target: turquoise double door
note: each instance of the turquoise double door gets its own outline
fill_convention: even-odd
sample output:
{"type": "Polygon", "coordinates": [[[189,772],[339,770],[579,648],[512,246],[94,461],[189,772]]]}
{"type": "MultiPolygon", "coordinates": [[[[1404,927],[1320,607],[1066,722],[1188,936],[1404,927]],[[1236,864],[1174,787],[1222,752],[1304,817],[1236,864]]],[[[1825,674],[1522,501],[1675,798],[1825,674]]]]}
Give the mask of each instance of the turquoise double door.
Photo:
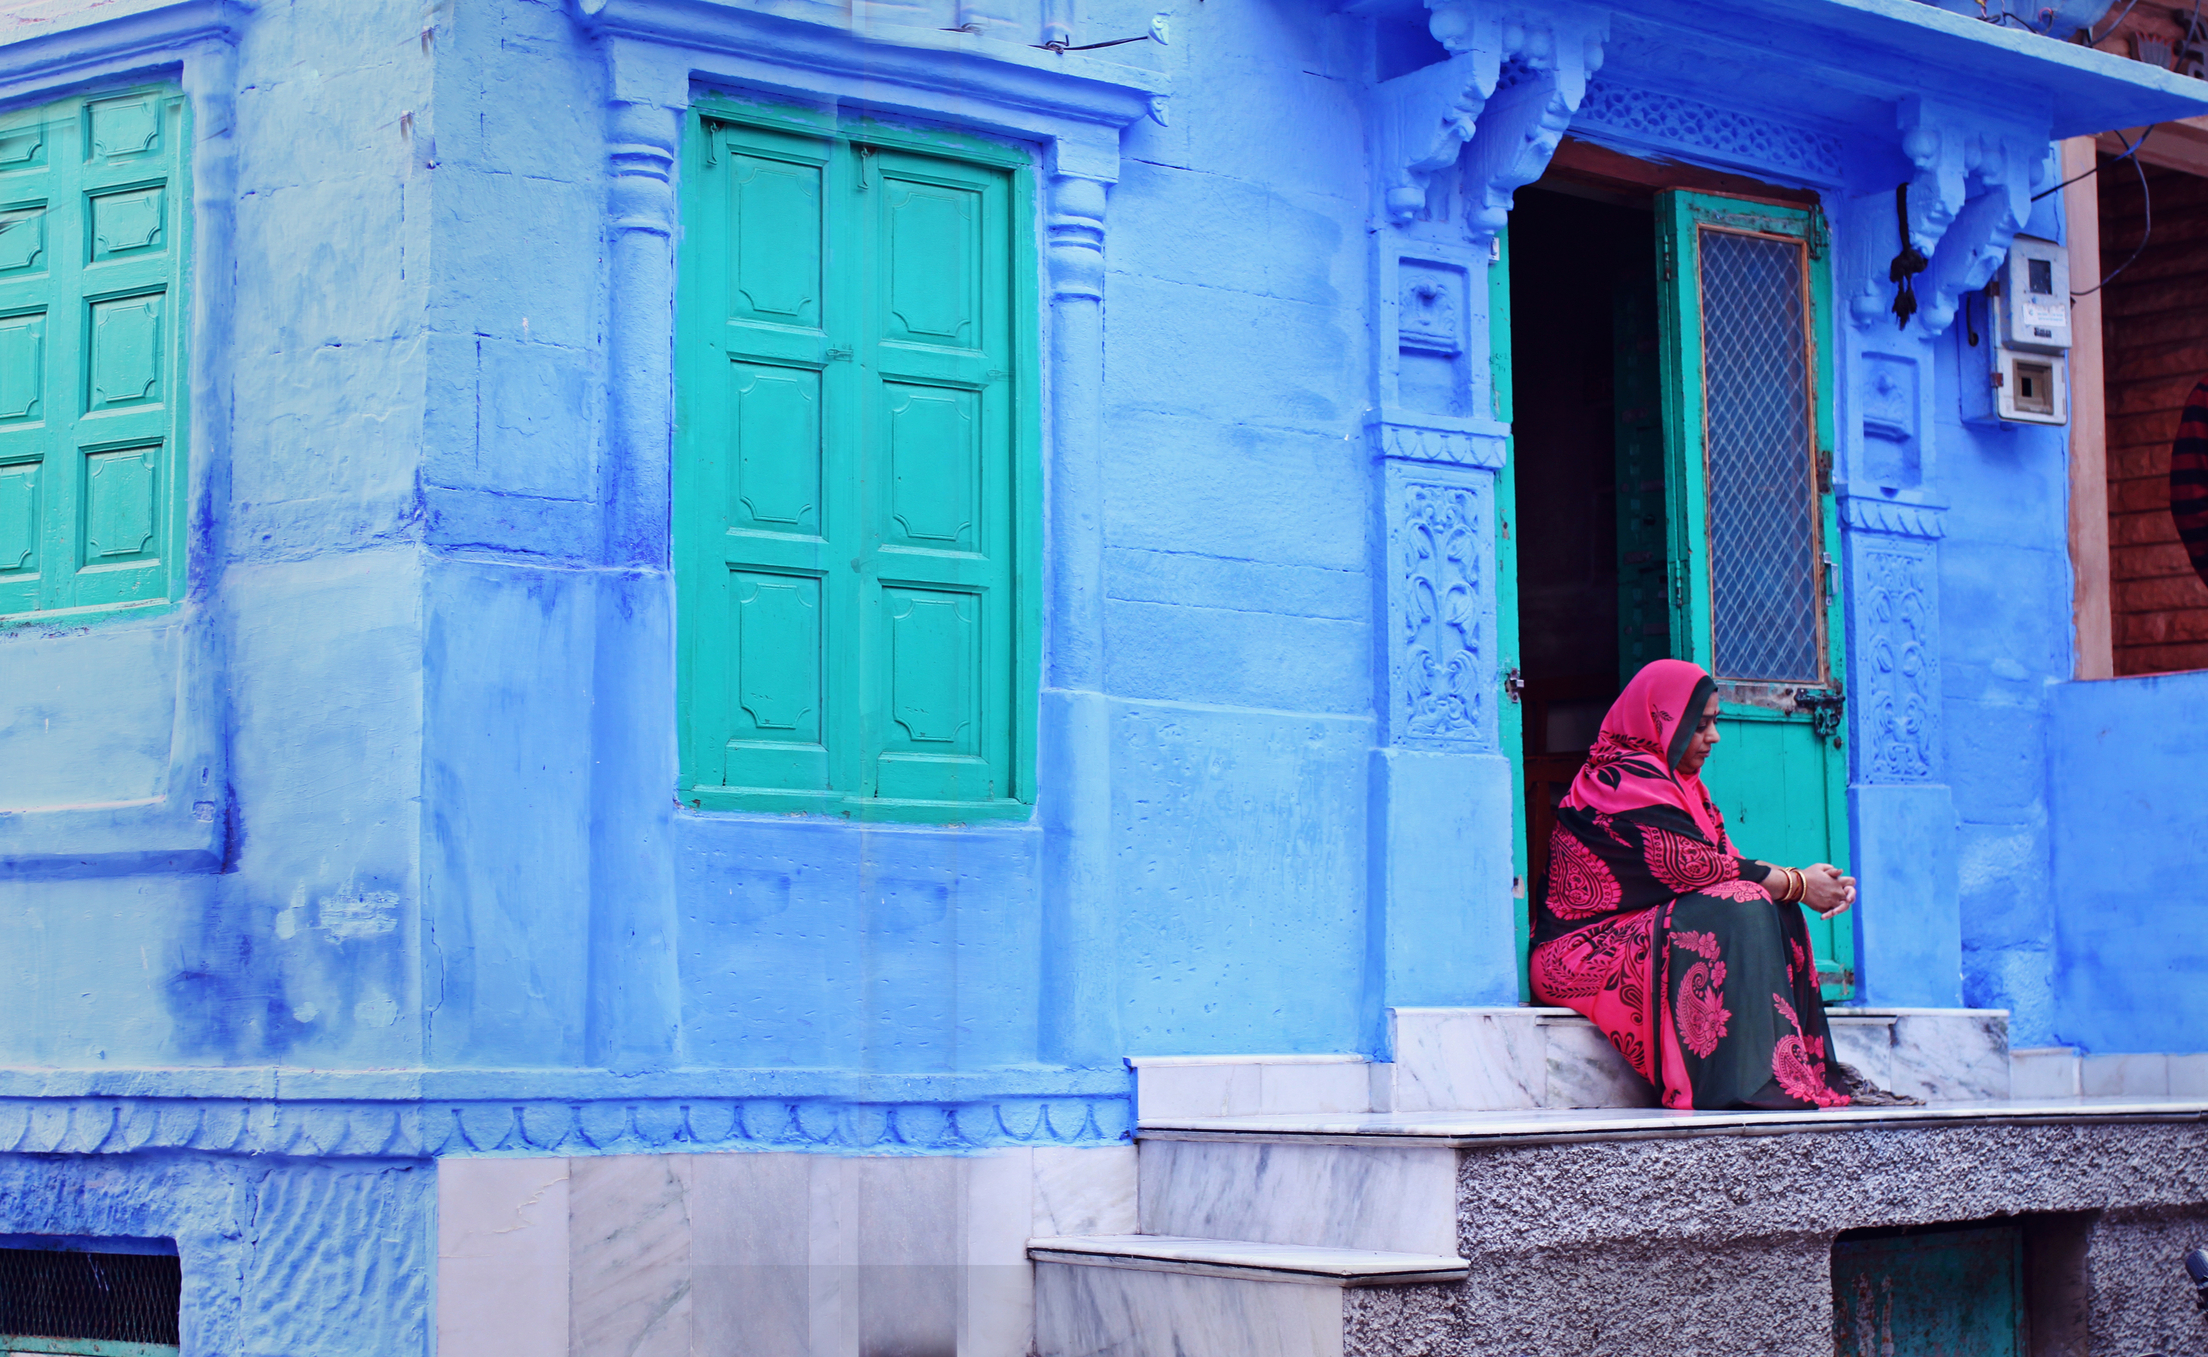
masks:
{"type": "MultiPolygon", "coordinates": [[[[1699,663],[1719,681],[1721,743],[1703,773],[1741,852],[1788,865],[1849,862],[1839,541],[1831,479],[1833,431],[1829,252],[1822,219],[1816,210],[1688,191],[1666,191],[1656,196],[1653,286],[1621,287],[1613,312],[1620,685],[1649,660],[1669,655],[1699,663]]],[[[1824,920],[1806,916],[1829,1001],[1853,995],[1854,957],[1852,919],[1824,920]]],[[[1508,383],[1508,304],[1497,300],[1498,387],[1508,383]]],[[[1515,532],[1498,533],[1501,580],[1516,581],[1515,532]]],[[[1503,670],[1516,667],[1516,619],[1505,610],[1503,670]]]]}

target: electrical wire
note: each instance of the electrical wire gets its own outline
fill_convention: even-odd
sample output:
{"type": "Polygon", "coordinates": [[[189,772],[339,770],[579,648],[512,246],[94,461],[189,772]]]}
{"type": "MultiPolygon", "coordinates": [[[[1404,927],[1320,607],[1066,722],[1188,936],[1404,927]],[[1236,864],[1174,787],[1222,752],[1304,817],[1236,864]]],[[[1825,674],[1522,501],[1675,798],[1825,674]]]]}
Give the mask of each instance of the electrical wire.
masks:
{"type": "MultiPolygon", "coordinates": [[[[2033,196],[2030,201],[2035,202],[2087,177],[2097,174],[2102,167],[2101,162],[2097,161],[2094,166],[2033,196]]],[[[2161,124],[2152,124],[2143,130],[2136,141],[2131,143],[2122,154],[2112,158],[2109,163],[2114,163],[2133,158],[2150,133],[2161,124]]]]}
{"type": "Polygon", "coordinates": [[[2087,32],[2088,41],[2086,45],[2097,47],[2100,42],[2106,41],[2124,21],[2136,6],[2139,0],[2130,0],[2123,11],[2117,18],[2098,38],[2093,37],[2089,28],[2087,32]]]}
{"type": "Polygon", "coordinates": [[[2139,258],[2152,235],[2151,193],[2142,163],[2135,158],[2132,162],[2138,175],[2142,193],[2142,205],[2144,224],[2141,241],[2124,263],[2104,276],[2094,287],[2083,292],[2071,294],[2072,299],[2088,296],[2098,292],[2139,258]]]}

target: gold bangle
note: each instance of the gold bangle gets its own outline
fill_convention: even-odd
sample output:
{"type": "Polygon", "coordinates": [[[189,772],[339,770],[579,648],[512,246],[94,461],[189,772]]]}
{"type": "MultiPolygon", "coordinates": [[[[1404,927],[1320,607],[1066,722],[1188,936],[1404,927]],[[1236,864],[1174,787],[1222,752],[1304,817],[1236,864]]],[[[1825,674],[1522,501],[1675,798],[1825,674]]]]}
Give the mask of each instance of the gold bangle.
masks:
{"type": "Polygon", "coordinates": [[[1789,867],[1784,869],[1790,875],[1791,885],[1785,903],[1799,903],[1806,897],[1806,880],[1798,869],[1789,867]]]}

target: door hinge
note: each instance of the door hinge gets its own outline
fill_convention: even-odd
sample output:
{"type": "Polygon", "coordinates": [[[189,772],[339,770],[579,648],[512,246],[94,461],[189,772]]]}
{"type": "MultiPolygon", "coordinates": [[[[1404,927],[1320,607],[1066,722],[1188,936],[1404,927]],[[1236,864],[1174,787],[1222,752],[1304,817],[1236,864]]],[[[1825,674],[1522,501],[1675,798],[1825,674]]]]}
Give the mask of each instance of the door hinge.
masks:
{"type": "Polygon", "coordinates": [[[1808,224],[1807,243],[1809,257],[1814,260],[1820,260],[1826,257],[1830,244],[1829,228],[1822,210],[1813,206],[1808,224]]]}
{"type": "Polygon", "coordinates": [[[1818,489],[1820,494],[1832,494],[1834,459],[1831,449],[1820,449],[1817,455],[1817,471],[1818,489]]]}
{"type": "Polygon", "coordinates": [[[1513,667],[1507,671],[1503,681],[1503,687],[1510,701],[1515,704],[1520,703],[1525,687],[1525,681],[1519,668],[1513,667]]]}
{"type": "Polygon", "coordinates": [[[1824,574],[1825,595],[1828,601],[1836,598],[1838,593],[1837,576],[1837,564],[1830,552],[1823,552],[1821,558],[1824,574]]]}

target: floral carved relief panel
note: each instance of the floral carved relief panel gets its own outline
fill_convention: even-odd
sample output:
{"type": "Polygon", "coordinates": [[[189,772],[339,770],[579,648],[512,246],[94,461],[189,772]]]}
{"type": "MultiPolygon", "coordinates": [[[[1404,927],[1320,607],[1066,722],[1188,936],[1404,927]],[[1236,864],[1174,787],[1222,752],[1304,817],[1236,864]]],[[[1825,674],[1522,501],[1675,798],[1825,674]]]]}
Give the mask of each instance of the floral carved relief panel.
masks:
{"type": "Polygon", "coordinates": [[[1481,592],[1489,586],[1485,564],[1489,558],[1487,489],[1471,484],[1400,481],[1391,514],[1391,544],[1395,567],[1391,584],[1392,674],[1394,722],[1398,743],[1492,746],[1486,711],[1487,672],[1492,662],[1485,639],[1492,604],[1481,592]]]}
{"type": "Polygon", "coordinates": [[[1864,778],[1879,782],[1929,781],[1936,772],[1939,689],[1933,561],[1928,547],[1922,550],[1867,548],[1858,557],[1859,683],[1864,778]]]}

